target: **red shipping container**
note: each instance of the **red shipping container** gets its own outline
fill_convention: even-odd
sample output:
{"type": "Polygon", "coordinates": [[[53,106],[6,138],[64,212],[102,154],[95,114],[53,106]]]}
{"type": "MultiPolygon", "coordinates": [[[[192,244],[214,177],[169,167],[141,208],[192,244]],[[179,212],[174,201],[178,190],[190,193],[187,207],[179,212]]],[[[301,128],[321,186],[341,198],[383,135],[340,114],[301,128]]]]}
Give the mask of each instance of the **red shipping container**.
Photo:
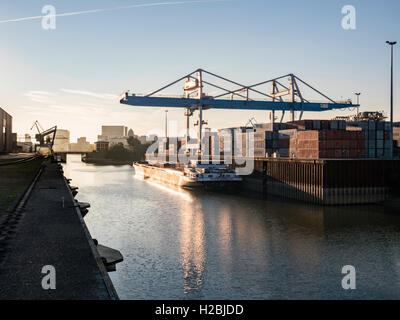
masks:
{"type": "Polygon", "coordinates": [[[318,150],[308,150],[302,149],[304,150],[298,150],[297,153],[297,158],[308,159],[317,159],[319,158],[319,154],[318,150]]]}
{"type": "Polygon", "coordinates": [[[355,149],[350,149],[349,152],[349,158],[357,158],[358,154],[357,150],[355,149]]]}
{"type": "Polygon", "coordinates": [[[326,139],[331,140],[336,140],[341,131],[337,130],[327,130],[326,133],[326,139]]]}
{"type": "Polygon", "coordinates": [[[322,150],[328,149],[328,141],[326,140],[320,140],[319,143],[319,148],[320,150],[324,149],[322,150]]]}
{"type": "Polygon", "coordinates": [[[352,140],[349,140],[345,139],[347,140],[342,140],[341,142],[342,148],[347,149],[351,148],[350,147],[350,142],[352,142],[352,140]]]}
{"type": "Polygon", "coordinates": [[[320,140],[327,140],[327,131],[329,130],[320,130],[319,132],[319,136],[320,140]]]}
{"type": "Polygon", "coordinates": [[[298,140],[308,140],[310,139],[315,140],[319,138],[319,131],[317,130],[311,130],[307,131],[299,131],[297,135],[298,140]]]}
{"type": "Polygon", "coordinates": [[[329,149],[331,150],[327,150],[327,158],[335,158],[335,150],[333,149],[329,149]]]}
{"type": "Polygon", "coordinates": [[[329,120],[321,120],[320,123],[321,129],[330,129],[330,127],[329,120]]]}
{"type": "Polygon", "coordinates": [[[319,153],[319,158],[327,158],[328,157],[327,154],[327,150],[320,150],[319,153]]]}
{"type": "Polygon", "coordinates": [[[348,140],[353,138],[353,132],[351,131],[341,131],[341,138],[344,140],[348,140]]]}
{"type": "Polygon", "coordinates": [[[349,145],[349,148],[352,149],[357,149],[358,147],[358,140],[350,140],[348,141],[349,145]]]}
{"type": "Polygon", "coordinates": [[[332,140],[333,142],[334,149],[341,149],[343,146],[343,141],[341,140],[332,140]]]}
{"type": "Polygon", "coordinates": [[[289,148],[290,142],[289,144],[289,139],[280,139],[279,142],[279,148],[289,148]]]}

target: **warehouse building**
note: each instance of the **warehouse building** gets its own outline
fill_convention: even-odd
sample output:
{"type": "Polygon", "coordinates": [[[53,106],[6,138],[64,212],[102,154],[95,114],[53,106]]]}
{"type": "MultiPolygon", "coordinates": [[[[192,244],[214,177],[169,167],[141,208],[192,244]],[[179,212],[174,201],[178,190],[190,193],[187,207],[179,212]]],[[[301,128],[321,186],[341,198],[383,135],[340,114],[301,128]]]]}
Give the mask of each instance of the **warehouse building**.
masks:
{"type": "Polygon", "coordinates": [[[8,153],[13,151],[14,144],[12,130],[12,117],[6,111],[1,108],[0,109],[0,153],[8,153]]]}

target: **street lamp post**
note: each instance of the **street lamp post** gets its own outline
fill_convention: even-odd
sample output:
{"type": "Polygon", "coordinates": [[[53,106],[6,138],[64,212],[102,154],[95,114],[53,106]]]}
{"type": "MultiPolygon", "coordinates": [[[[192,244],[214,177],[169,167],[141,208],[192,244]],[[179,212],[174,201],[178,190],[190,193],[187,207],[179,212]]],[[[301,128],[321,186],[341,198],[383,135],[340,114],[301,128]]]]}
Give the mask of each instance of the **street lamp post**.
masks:
{"type": "Polygon", "coordinates": [[[393,138],[393,46],[396,45],[397,42],[386,41],[387,44],[391,46],[391,59],[390,57],[391,63],[391,92],[390,109],[390,114],[391,132],[393,138]]]}
{"type": "Polygon", "coordinates": [[[168,110],[165,110],[165,138],[168,138],[168,110]]]}
{"type": "MultiPolygon", "coordinates": [[[[357,105],[359,105],[359,96],[362,94],[360,93],[355,93],[355,94],[357,97],[357,105]]],[[[357,118],[359,114],[359,106],[357,108],[357,118]]]]}

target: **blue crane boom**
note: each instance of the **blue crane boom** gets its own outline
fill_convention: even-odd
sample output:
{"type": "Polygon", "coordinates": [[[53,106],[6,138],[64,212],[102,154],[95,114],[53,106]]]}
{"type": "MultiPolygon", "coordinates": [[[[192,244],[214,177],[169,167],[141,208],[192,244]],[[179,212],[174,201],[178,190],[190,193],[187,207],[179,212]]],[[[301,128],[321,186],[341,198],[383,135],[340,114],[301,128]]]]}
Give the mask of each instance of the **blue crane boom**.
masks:
{"type": "Polygon", "coordinates": [[[198,109],[200,104],[205,110],[210,108],[219,109],[254,110],[289,111],[311,111],[316,112],[337,109],[353,108],[359,106],[356,104],[352,104],[351,100],[343,102],[337,102],[331,99],[299,78],[291,74],[265,81],[249,86],[245,86],[202,69],[199,69],[147,95],[130,94],[124,91],[119,103],[133,106],[185,108],[198,109]],[[192,88],[184,89],[185,93],[182,97],[162,96],[157,96],[156,94],[185,79],[192,81],[194,85],[192,88]],[[326,99],[326,102],[311,102],[305,99],[301,93],[298,85],[298,81],[305,85],[326,99]],[[233,90],[227,89],[202,79],[203,72],[240,88],[233,90]],[[206,95],[202,92],[204,84],[222,90],[224,93],[214,96],[206,95]],[[255,88],[268,83],[272,83],[273,89],[271,94],[264,93],[255,88]],[[269,100],[259,100],[251,99],[249,95],[251,92],[265,97],[269,100]],[[290,83],[289,87],[282,85],[278,80],[289,76],[290,83]],[[282,96],[290,96],[289,101],[283,101],[282,96]],[[231,95],[230,100],[223,97],[227,95],[231,95]],[[193,93],[197,94],[196,98],[190,97],[193,93]],[[278,84],[284,89],[279,91],[278,84]],[[195,73],[199,74],[197,78],[193,77],[195,73]]]}
{"type": "Polygon", "coordinates": [[[290,110],[300,111],[323,111],[356,107],[356,105],[349,103],[328,103],[296,102],[274,101],[246,100],[234,100],[222,99],[204,98],[200,99],[171,97],[139,96],[132,94],[125,93],[123,97],[121,97],[120,103],[133,106],[152,107],[192,108],[197,109],[199,104],[203,106],[203,110],[211,108],[214,109],[250,110],[292,111],[290,110]]]}

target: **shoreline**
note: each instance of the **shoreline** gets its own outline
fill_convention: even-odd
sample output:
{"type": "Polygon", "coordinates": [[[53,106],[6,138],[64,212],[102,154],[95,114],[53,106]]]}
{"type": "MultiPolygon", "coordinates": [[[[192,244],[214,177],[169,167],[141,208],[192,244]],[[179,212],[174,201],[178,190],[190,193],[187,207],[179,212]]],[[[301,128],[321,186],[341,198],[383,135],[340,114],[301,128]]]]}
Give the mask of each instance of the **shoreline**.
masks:
{"type": "Polygon", "coordinates": [[[120,160],[101,158],[82,158],[82,162],[89,164],[100,165],[131,165],[132,167],[133,161],[131,160],[120,160]]]}

